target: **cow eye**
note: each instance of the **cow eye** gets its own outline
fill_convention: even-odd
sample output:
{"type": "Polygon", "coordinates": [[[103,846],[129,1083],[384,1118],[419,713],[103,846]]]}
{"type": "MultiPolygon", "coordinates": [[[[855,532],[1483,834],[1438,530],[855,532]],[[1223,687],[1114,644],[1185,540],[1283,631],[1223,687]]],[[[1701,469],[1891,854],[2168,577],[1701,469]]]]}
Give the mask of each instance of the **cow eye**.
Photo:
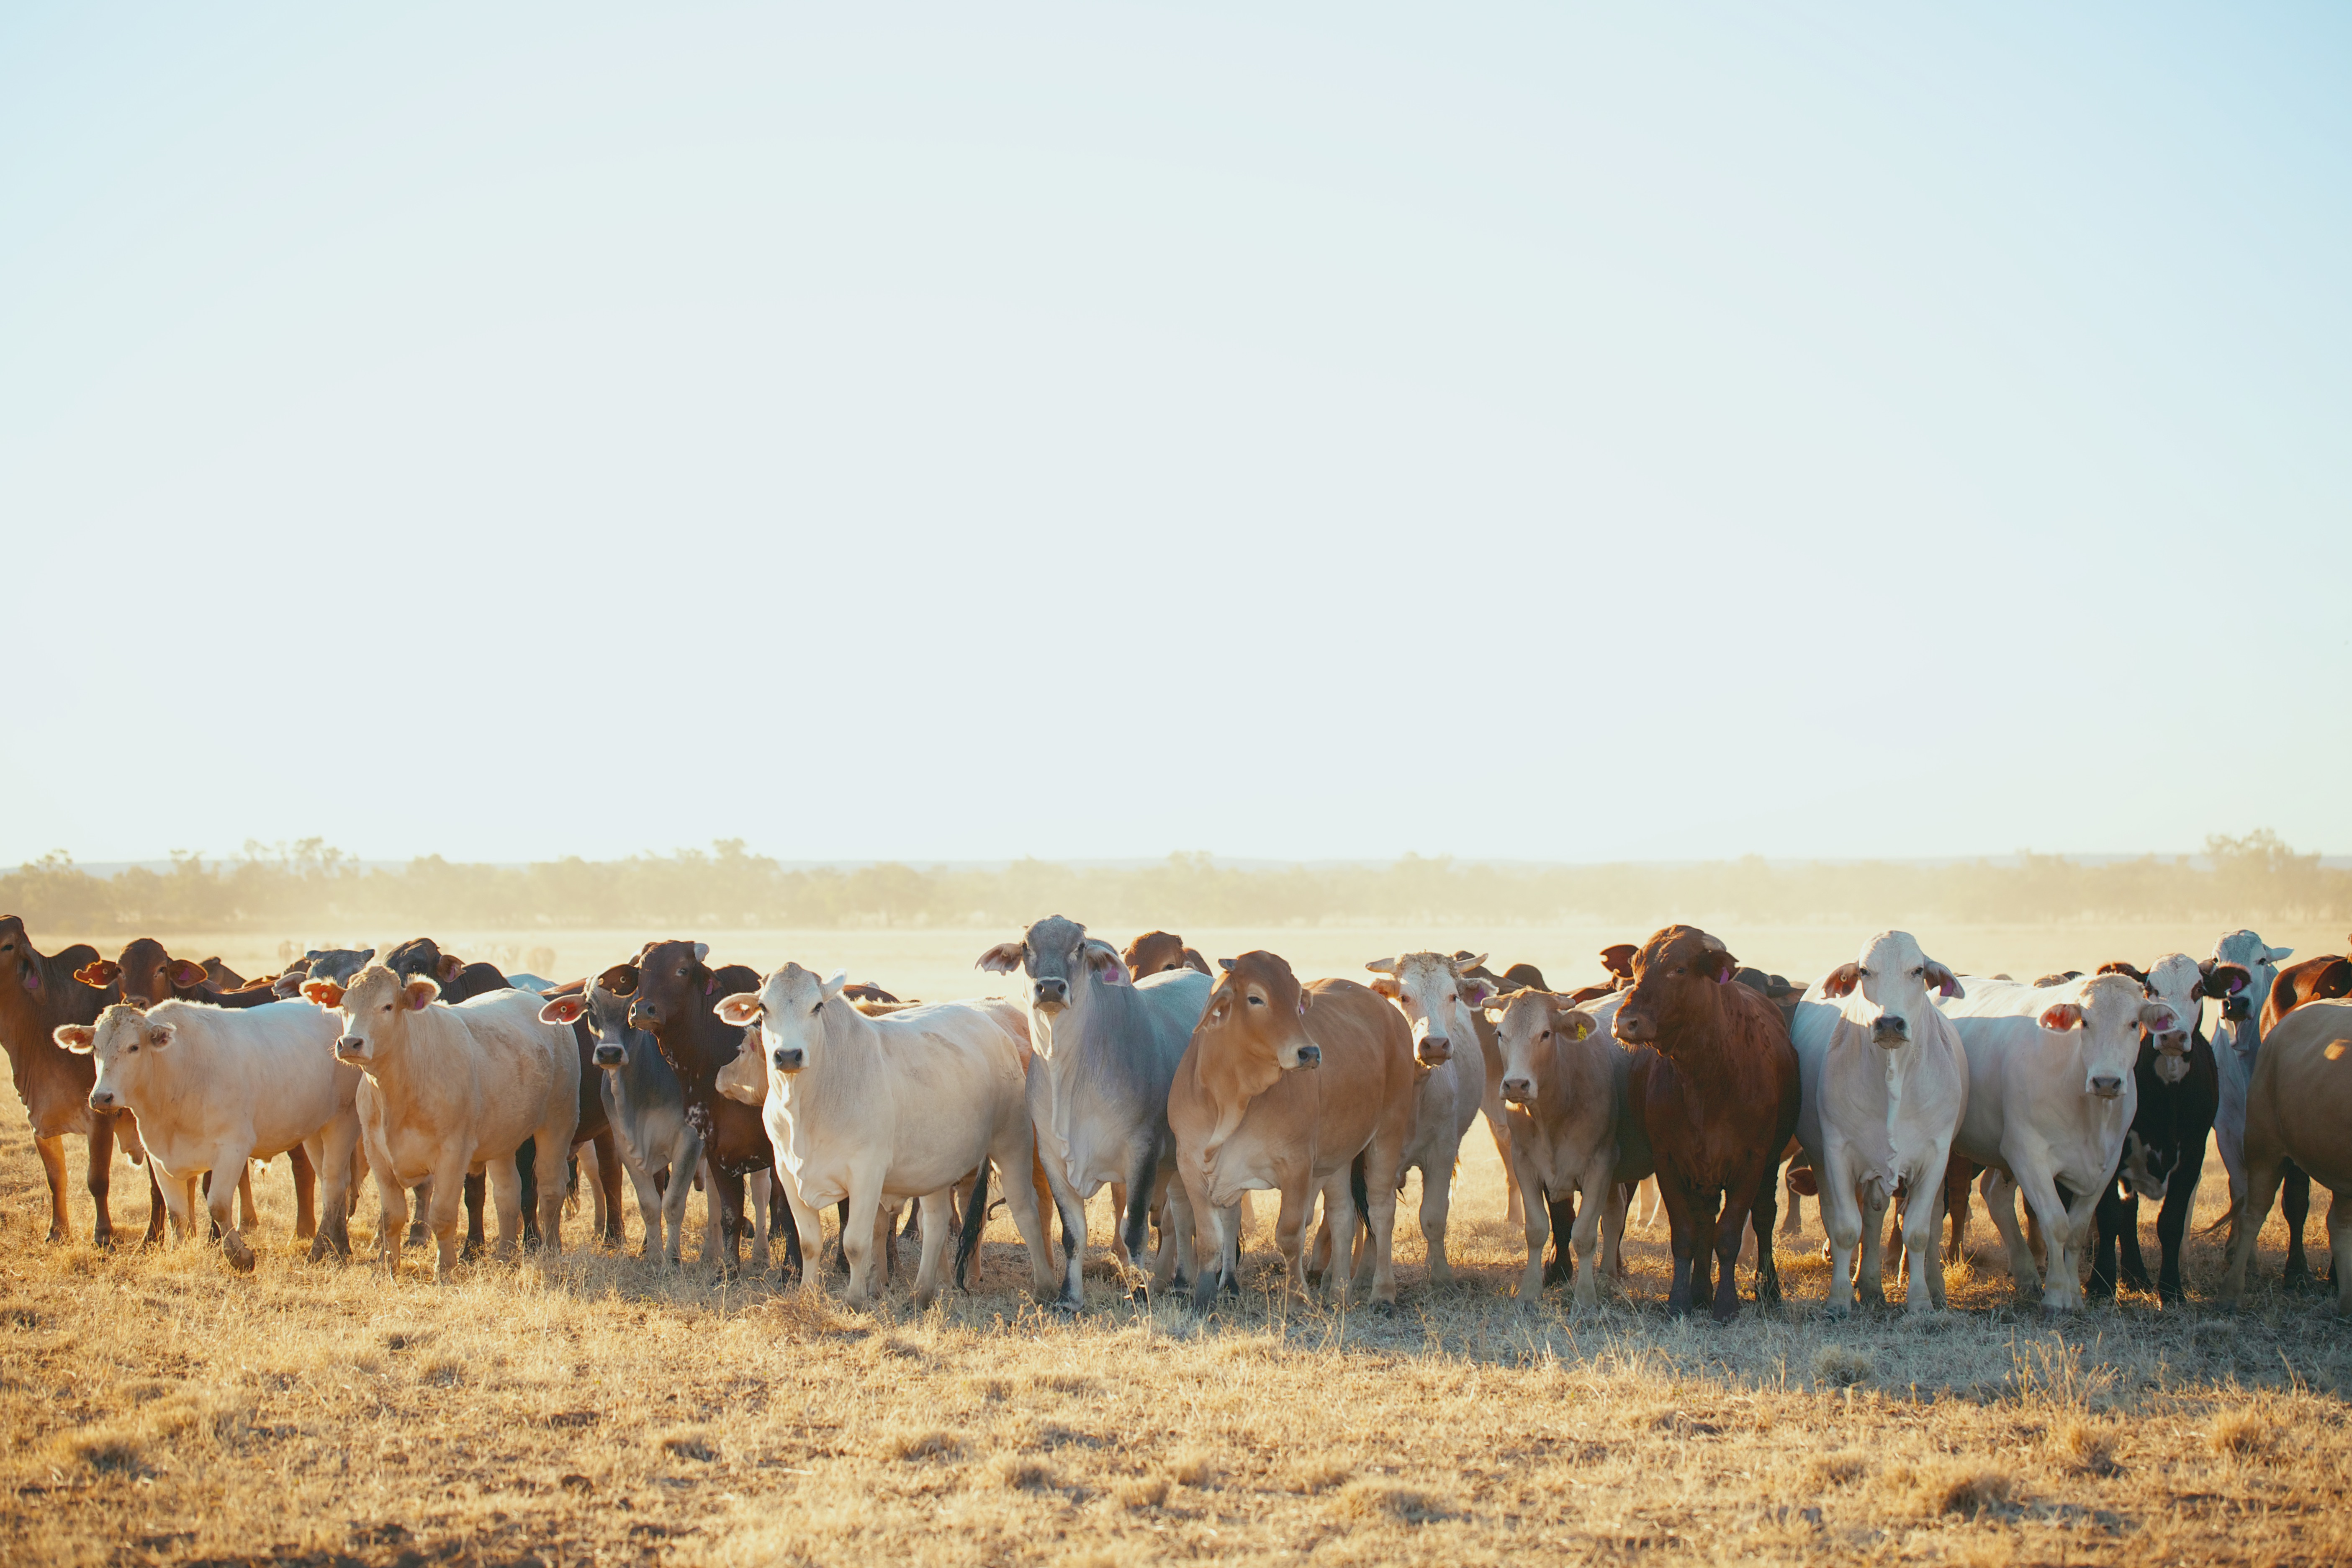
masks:
{"type": "Polygon", "coordinates": [[[1547,1039],[1550,1037],[1551,1032],[1548,1027],[1538,1033],[1538,1039],[1547,1039]]]}
{"type": "Polygon", "coordinates": [[[1265,1006],[1265,998],[1255,995],[1251,995],[1247,999],[1249,1005],[1255,1006],[1265,1006]]]}
{"type": "Polygon", "coordinates": [[[812,1016],[821,1014],[823,1005],[822,1000],[821,1000],[810,1009],[812,1016]]]}

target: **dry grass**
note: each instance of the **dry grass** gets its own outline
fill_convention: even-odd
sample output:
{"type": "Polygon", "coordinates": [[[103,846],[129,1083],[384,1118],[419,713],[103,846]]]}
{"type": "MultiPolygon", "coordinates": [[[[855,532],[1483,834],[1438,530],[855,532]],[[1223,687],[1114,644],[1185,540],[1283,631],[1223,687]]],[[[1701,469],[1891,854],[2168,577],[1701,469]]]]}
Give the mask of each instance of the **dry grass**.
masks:
{"type": "MultiPolygon", "coordinates": [[[[755,1279],[722,1286],[698,1267],[675,1278],[601,1252],[465,1267],[450,1287],[302,1260],[281,1163],[263,1184],[257,1271],[236,1278],[213,1252],[44,1246],[44,1196],[20,1110],[0,1098],[0,1561],[82,1563],[299,1559],[324,1563],[1107,1563],[1185,1559],[1351,1563],[1616,1560],[1641,1552],[1697,1562],[2336,1563],[2352,1555],[2352,1453],[2343,1408],[2352,1351],[2320,1296],[2280,1292],[2275,1221],[2246,1311],[2227,1321],[2137,1296],[2053,1328],[2018,1305],[1979,1215],[1976,1259],[1947,1273],[1954,1315],[1922,1328],[1892,1312],[1827,1323],[1818,1226],[1779,1255],[1791,1305],[1721,1328],[1664,1315],[1664,1233],[1633,1233],[1629,1288],[1596,1314],[1508,1298],[1523,1244],[1501,1225],[1498,1168],[1483,1128],[1467,1143],[1451,1241],[1463,1284],[1433,1291],[1409,1217],[1399,1228],[1402,1305],[1390,1315],[1283,1300],[1264,1237],[1248,1256],[1245,1297],[1203,1322],[1170,1302],[1138,1308],[1101,1280],[1076,1321],[1028,1303],[1008,1226],[991,1226],[984,1289],[918,1314],[901,1289],[871,1313],[755,1279]]],[[[2218,1246],[2197,1242],[2187,1258],[2191,1291],[2202,1296],[2219,1273],[2218,1246]]],[[[127,1167],[118,1177],[117,1223],[145,1213],[127,1167]]],[[[2218,1213],[2218,1164],[2200,1207],[2218,1213]]]]}

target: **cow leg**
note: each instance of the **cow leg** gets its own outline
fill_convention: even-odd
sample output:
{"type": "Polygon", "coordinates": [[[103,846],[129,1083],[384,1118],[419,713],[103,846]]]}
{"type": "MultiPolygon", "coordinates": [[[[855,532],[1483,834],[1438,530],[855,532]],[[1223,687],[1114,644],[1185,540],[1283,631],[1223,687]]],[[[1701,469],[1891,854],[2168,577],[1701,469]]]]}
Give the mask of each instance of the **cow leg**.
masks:
{"type": "Polygon", "coordinates": [[[553,1256],[562,1253],[562,1219],[567,1187],[567,1169],[571,1152],[569,1137],[561,1126],[542,1127],[536,1140],[526,1140],[527,1150],[536,1143],[530,1166],[519,1166],[519,1182],[523,1198],[531,1195],[530,1177],[535,1170],[540,1237],[537,1244],[553,1256]]]}
{"type": "Polygon", "coordinates": [[[848,1217],[841,1232],[840,1244],[850,1267],[844,1301],[854,1308],[868,1308],[874,1303],[874,1237],[879,1205],[882,1171],[853,1169],[849,1177],[848,1217]]]}
{"type": "Polygon", "coordinates": [[[741,1265],[741,1243],[744,1227],[745,1180],[743,1174],[720,1172],[714,1163],[708,1167],[709,1189],[719,1206],[719,1258],[721,1278],[732,1279],[740,1275],[741,1265]]]}
{"type": "Polygon", "coordinates": [[[1513,1142],[1504,1104],[1501,1099],[1498,1085],[1490,1084],[1481,1111],[1494,1142],[1505,1173],[1507,1186],[1507,1210],[1505,1220],[1507,1226],[1524,1225],[1527,1190],[1523,1177],[1513,1158],[1513,1142]]]}
{"type": "Polygon", "coordinates": [[[449,1283],[460,1258],[461,1227],[466,1204],[467,1169],[462,1158],[447,1161],[435,1171],[425,1225],[435,1245],[435,1275],[436,1283],[449,1283]]]}
{"type": "Polygon", "coordinates": [[[323,1222],[315,1228],[310,1255],[311,1262],[320,1261],[331,1248],[342,1260],[349,1261],[351,1251],[348,1222],[352,1149],[360,1139],[356,1118],[347,1113],[337,1117],[310,1141],[306,1154],[315,1173],[323,1174],[323,1190],[319,1195],[323,1222]]]}
{"type": "Polygon", "coordinates": [[[1746,1215],[1732,1216],[1729,1190],[1700,1193],[1693,1207],[1694,1273],[1692,1305],[1696,1307],[1705,1300],[1717,1321],[1727,1321],[1738,1311],[1737,1266],[1746,1215]]]}
{"type": "MultiPolygon", "coordinates": [[[[512,1163],[516,1170],[519,1186],[518,1209],[521,1226],[521,1245],[526,1249],[534,1249],[541,1245],[538,1138],[527,1139],[516,1152],[512,1163]]],[[[560,1198],[567,1183],[563,1178],[563,1160],[557,1163],[558,1178],[553,1184],[560,1198]]]]}
{"type": "Polygon", "coordinates": [[[663,1173],[649,1168],[645,1158],[625,1142],[615,1141],[627,1177],[638,1205],[641,1223],[640,1259],[664,1263],[671,1258],[665,1202],[667,1184],[663,1173]]]}
{"type": "MultiPolygon", "coordinates": [[[[1290,1182],[1282,1189],[1282,1201],[1276,1223],[1276,1242],[1286,1266],[1286,1287],[1295,1297],[1305,1298],[1309,1292],[1305,1266],[1305,1229],[1312,1206],[1319,1195],[1324,1206],[1324,1221],[1334,1232],[1334,1257],[1338,1256],[1338,1243],[1340,1237],[1352,1243],[1354,1216],[1353,1205],[1347,1195],[1344,1172],[1319,1193],[1302,1179],[1290,1182]]],[[[1324,1272],[1324,1288],[1328,1289],[1331,1271],[1324,1272]]]]}
{"type": "Polygon", "coordinates": [[[2054,1175],[2037,1161],[2023,1161],[2012,1165],[2012,1173],[2019,1194],[2038,1220],[2047,1252],[2047,1264],[2042,1276],[2042,1303],[2046,1315],[2070,1311],[2079,1305],[2080,1281],[2070,1273],[2072,1256],[2068,1245],[2075,1234],[2069,1210],[2057,1191],[2054,1175]]]}
{"type": "Polygon", "coordinates": [[[317,1171],[304,1145],[298,1144],[287,1152],[297,1198],[298,1210],[294,1235],[298,1241],[315,1237],[318,1228],[316,1200],[317,1171]]]}
{"type": "Polygon", "coordinates": [[[247,1162],[239,1164],[236,1193],[241,1230],[257,1228],[257,1215],[252,1190],[252,1172],[250,1163],[247,1162]]]}
{"type": "Polygon", "coordinates": [[[617,1251],[625,1249],[625,1240],[622,1204],[623,1160],[620,1153],[618,1140],[609,1126],[593,1137],[591,1146],[596,1160],[597,1192],[600,1195],[598,1224],[607,1246],[617,1251]]]}
{"type": "MultiPolygon", "coordinates": [[[[94,1113],[90,1117],[90,1131],[86,1142],[86,1186],[93,1201],[94,1215],[93,1243],[101,1249],[111,1245],[110,1187],[113,1152],[116,1142],[116,1125],[114,1116],[94,1113]]],[[[62,1217],[63,1182],[61,1178],[53,1189],[58,1201],[58,1211],[62,1217]]],[[[68,1218],[58,1235],[60,1240],[70,1226],[68,1218]]],[[[62,1141],[58,1144],[62,1154],[62,1141]]]]}
{"type": "MultiPolygon", "coordinates": [[[[36,1139],[36,1145],[48,1186],[52,1216],[47,1240],[53,1244],[64,1242],[69,1235],[70,1218],[66,1194],[67,1178],[64,1138],[58,1137],[36,1139]]],[[[111,1244],[111,1232],[101,1211],[95,1240],[100,1247],[111,1244]]]]}
{"type": "Polygon", "coordinates": [[[2352,1187],[2332,1194],[2326,1219],[2331,1261],[2330,1276],[2336,1286],[2338,1317],[2352,1316],[2352,1187]]]}
{"type": "Polygon", "coordinates": [[[151,1154],[149,1161],[150,1169],[161,1177],[159,1187],[163,1194],[171,1224],[172,1239],[176,1243],[184,1240],[193,1233],[194,1221],[194,1179],[162,1175],[151,1154]]]}
{"type": "Polygon", "coordinates": [[[519,1256],[523,1245],[522,1173],[510,1158],[499,1158],[488,1161],[484,1168],[488,1201],[487,1207],[495,1220],[495,1238],[492,1244],[492,1254],[502,1260],[519,1256]]]}
{"type": "Polygon", "coordinates": [[[2092,1267],[2085,1290],[2086,1300],[2110,1300],[2116,1293],[2119,1272],[2118,1255],[2122,1237],[2137,1229],[2137,1194],[2117,1192],[2117,1183],[2110,1179],[2102,1191],[2094,1211],[2095,1231],[2092,1267]]]}
{"type": "Polygon", "coordinates": [[[1547,1186],[1538,1184],[1536,1189],[1539,1201],[1547,1210],[1552,1250],[1544,1270],[1542,1284],[1546,1287],[1570,1281],[1574,1268],[1573,1233],[1577,1216],[1581,1208],[1579,1194],[1572,1189],[1554,1197],[1547,1186]]]}
{"type": "Polygon", "coordinates": [[[1892,1205],[1881,1179],[1875,1176],[1859,1184],[1855,1200],[1861,1218],[1860,1237],[1861,1248],[1856,1282],[1861,1304],[1870,1309],[1882,1310],[1886,1306],[1884,1289],[1885,1250],[1882,1238],[1885,1233],[1887,1214],[1892,1205]]]}
{"type": "Polygon", "coordinates": [[[1948,1158],[1942,1206],[1948,1217],[1949,1233],[1945,1250],[1945,1262],[1959,1262],[1966,1255],[1965,1244],[1970,1208],[1970,1187],[1980,1168],[1962,1156],[1952,1154],[1948,1158]]]}
{"type": "Polygon", "coordinates": [[[2304,1234],[2311,1205],[2311,1184],[2309,1176],[2291,1160],[2286,1162],[2278,1204],[2287,1228],[2287,1246],[2282,1282],[2291,1288],[2307,1288],[2313,1283],[2304,1243],[2304,1234]]]}
{"type": "Polygon", "coordinates": [[[238,1171],[241,1180],[234,1184],[223,1181],[214,1183],[207,1205],[224,1255],[233,1268],[241,1273],[251,1272],[256,1263],[253,1252],[236,1223],[239,1197],[249,1188],[249,1142],[222,1145],[212,1155],[214,1172],[238,1171]]]}
{"type": "Polygon", "coordinates": [[[928,1310],[936,1300],[940,1264],[948,1237],[954,1229],[952,1188],[945,1188],[920,1196],[914,1205],[922,1213],[920,1260],[915,1284],[915,1298],[918,1308],[928,1310]]]}
{"type": "Polygon", "coordinates": [[[2016,1214],[2016,1184],[1999,1170],[1986,1168],[1979,1188],[1988,1212],[2007,1249],[2013,1282],[2021,1298],[2038,1295],[2042,1286],[2040,1270],[2021,1232],[2016,1214]]]}
{"type": "MultiPolygon", "coordinates": [[[[1120,1202],[1119,1247],[1131,1291],[1142,1297],[1139,1259],[1144,1256],[1157,1194],[1160,1192],[1160,1152],[1156,1130],[1148,1130],[1130,1145],[1126,1165],[1130,1176],[1122,1187],[1114,1187],[1114,1197],[1120,1202]]],[[[1155,1258],[1154,1279],[1158,1277],[1159,1259],[1155,1258]]]]}
{"type": "Polygon", "coordinates": [[[2184,1142],[2182,1160],[2172,1172],[2157,1223],[2160,1257],[2157,1292],[2161,1305],[2168,1308],[2185,1303],[2187,1297],[2179,1266],[2181,1246],[2193,1206],[2204,1154],[2204,1137],[2200,1135],[2184,1142]]]}
{"type": "MultiPolygon", "coordinates": [[[[750,1260],[754,1268],[763,1273],[772,1266],[772,1236],[778,1228],[776,1182],[772,1170],[764,1168],[748,1174],[744,1182],[751,1245],[750,1260]]],[[[786,1254],[785,1266],[788,1273],[799,1268],[799,1256],[794,1250],[797,1226],[785,1230],[786,1254]]]]}
{"type": "Polygon", "coordinates": [[[1757,1247],[1755,1281],[1757,1303],[1760,1306],[1779,1306],[1784,1298],[1778,1272],[1774,1239],[1779,1173],[1777,1162],[1767,1163],[1752,1192],[1747,1223],[1757,1247]]]}
{"type": "Polygon", "coordinates": [[[1553,1233],[1553,1215],[1548,1194],[1528,1167],[1519,1168],[1517,1184],[1521,1191],[1538,1194],[1538,1201],[1523,1204],[1523,1224],[1527,1246],[1527,1260],[1517,1292],[1521,1301],[1531,1306],[1538,1302],[1544,1286],[1549,1282],[1542,1252],[1553,1233]]]}
{"type": "Polygon", "coordinates": [[[2220,1300],[2224,1310],[2234,1310],[2242,1294],[2248,1264],[2258,1245],[2259,1235],[2284,1179],[2284,1160],[2274,1153],[2249,1149],[2243,1152],[2245,1186],[2243,1195],[2233,1211],[2233,1224],[2220,1300]]]}
{"type": "Polygon", "coordinates": [[[485,1227],[485,1208],[486,1179],[482,1173],[469,1173],[463,1181],[464,1199],[467,1221],[464,1255],[469,1259],[482,1252],[488,1244],[485,1227]]]}
{"type": "MultiPolygon", "coordinates": [[[[780,1171],[776,1176],[776,1184],[782,1190],[793,1232],[800,1241],[800,1255],[803,1260],[823,1258],[824,1237],[822,1211],[805,1200],[796,1184],[780,1171]]],[[[803,1268],[799,1273],[799,1282],[803,1292],[820,1292],[824,1289],[822,1268],[803,1268]]],[[[674,1180],[673,1185],[685,1184],[674,1180]]]]}
{"type": "Polygon", "coordinates": [[[1622,1208],[1615,1200],[1607,1162],[1599,1162],[1582,1173],[1579,1184],[1580,1211],[1570,1235],[1575,1273],[1570,1302],[1575,1310],[1590,1310],[1598,1306],[1598,1277],[1596,1240],[1608,1224],[1622,1230],[1622,1208]]]}
{"type": "Polygon", "coordinates": [[[1902,1213],[1902,1255],[1907,1266],[1906,1313],[1915,1321],[1929,1316],[1944,1308],[1941,1265],[1936,1255],[1945,1184],[1944,1172],[1948,1156],[1948,1148],[1925,1162],[1909,1184],[1902,1213]]]}
{"type": "Polygon", "coordinates": [[[1601,1226],[1601,1252],[1599,1265],[1603,1275],[1613,1279],[1622,1279],[1627,1274],[1622,1247],[1633,1188],[1627,1184],[1611,1184],[1603,1188],[1604,1200],[1601,1226]]]}
{"type": "MultiPolygon", "coordinates": [[[[423,1246],[431,1238],[430,1217],[433,1197],[432,1178],[428,1177],[409,1190],[415,1200],[414,1216],[405,1237],[408,1246],[423,1246]]],[[[473,1237],[468,1243],[468,1257],[480,1250],[479,1193],[467,1193],[468,1206],[474,1211],[473,1237]]],[[[410,1211],[404,1200],[401,1210],[404,1215],[410,1211]]]]}
{"type": "Polygon", "coordinates": [[[1433,1285],[1451,1284],[1455,1277],[1445,1251],[1445,1238],[1449,1222],[1453,1162],[1440,1158],[1424,1164],[1422,1170],[1423,1187],[1418,1217],[1426,1245],[1430,1279],[1433,1285]]]}
{"type": "Polygon", "coordinates": [[[1857,1302],[1854,1283],[1855,1258],[1865,1223],[1844,1143],[1830,1138],[1827,1142],[1815,1184],[1821,1219],[1831,1247],[1831,1266],[1825,1312],[1832,1318],[1844,1318],[1853,1312],[1857,1302]]]}
{"type": "Polygon", "coordinates": [[[1664,1170],[1658,1172],[1658,1185],[1668,1220],[1674,1274],[1667,1303],[1670,1312],[1685,1314],[1691,1307],[1695,1268],[1694,1247],[1695,1227],[1692,1196],[1686,1193],[1678,1173],[1671,1176],[1664,1170]]]}

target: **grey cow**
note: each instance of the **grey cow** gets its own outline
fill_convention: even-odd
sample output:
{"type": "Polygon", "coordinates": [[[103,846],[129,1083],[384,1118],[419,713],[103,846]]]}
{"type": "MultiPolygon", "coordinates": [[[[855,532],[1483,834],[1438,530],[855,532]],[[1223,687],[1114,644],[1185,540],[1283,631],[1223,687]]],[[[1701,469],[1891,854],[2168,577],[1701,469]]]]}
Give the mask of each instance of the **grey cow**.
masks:
{"type": "Polygon", "coordinates": [[[1028,1003],[1034,1055],[1027,1085],[1039,1155],[1065,1230],[1065,1279],[1057,1306],[1071,1311],[1081,1306],[1086,1202],[1106,1184],[1122,1184],[1128,1194],[1118,1248],[1131,1268],[1144,1248],[1150,1217],[1162,1193],[1171,1200],[1173,1224],[1164,1226],[1152,1284],[1185,1288],[1181,1270],[1190,1250],[1193,1221],[1183,1186],[1175,1177],[1175,1149],[1166,1113],[1170,1087],[1213,987],[1209,976],[1185,968],[1132,980],[1114,946],[1087,935],[1084,925],[1057,915],[1031,926],[1022,941],[1001,943],[982,953],[978,967],[1000,973],[1021,970],[1031,982],[1028,1003]]]}
{"type": "MultiPolygon", "coordinates": [[[[641,1257],[660,1259],[672,1268],[680,1266],[685,1211],[702,1152],[702,1138],[687,1115],[682,1085],[651,1034],[627,1023],[628,999],[611,993],[591,977],[581,993],[551,997],[540,1011],[542,1021],[568,1023],[584,1019],[596,1040],[591,1060],[603,1071],[600,1091],[620,1154],[638,1197],[644,1229],[641,1257]]],[[[719,1230],[715,1223],[706,1232],[706,1252],[719,1230]]]]}

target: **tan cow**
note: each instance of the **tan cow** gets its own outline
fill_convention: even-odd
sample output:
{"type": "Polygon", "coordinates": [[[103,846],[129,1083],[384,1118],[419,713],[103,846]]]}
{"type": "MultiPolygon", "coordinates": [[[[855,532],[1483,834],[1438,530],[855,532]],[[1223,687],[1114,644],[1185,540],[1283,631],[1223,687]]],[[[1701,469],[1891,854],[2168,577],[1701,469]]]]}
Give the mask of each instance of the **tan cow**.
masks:
{"type": "Polygon", "coordinates": [[[538,1208],[543,1247],[558,1253],[568,1156],[578,1116],[579,1050],[571,1026],[540,1020],[541,995],[515,989],[488,993],[454,1005],[439,1004],[437,983],[423,975],[404,979],[387,966],[373,963],[354,975],[347,989],[330,980],[308,981],[301,989],[310,1002],[342,1012],[343,1032],[333,1047],[338,1058],[362,1070],[357,1105],[369,1161],[383,1208],[378,1249],[394,1278],[408,1215],[408,1188],[430,1177],[428,1226],[437,1242],[436,1279],[448,1280],[457,1260],[465,1176],[486,1171],[498,1214],[498,1251],[511,1254],[520,1230],[520,1178],[512,1156],[524,1141],[535,1138],[538,1208]]]}
{"type": "Polygon", "coordinates": [[[2333,1194],[2327,1223],[2338,1314],[2352,1314],[2352,1002],[2322,1000],[2305,1003],[2284,1016],[2263,1037],[2247,1091],[2242,1150],[2249,1188],[2232,1236],[2221,1300],[2232,1309],[2242,1293],[2247,1267],[2289,1160],[2333,1194]]]}
{"type": "Polygon", "coordinates": [[[1616,1276],[1625,1223],[1625,1185],[1653,1175],[1654,1163],[1644,1128],[1628,1096],[1632,1054],[1613,1043],[1609,1027],[1623,994],[1606,996],[1591,1012],[1578,1008],[1563,996],[1525,988],[1496,1000],[1487,1015],[1496,1021],[1504,1064],[1500,1093],[1508,1109],[1513,1166],[1529,1200],[1524,1207],[1528,1260],[1518,1289],[1519,1298],[1532,1305],[1544,1282],[1543,1248],[1551,1237],[1550,1204],[1576,1194],[1580,1199],[1569,1238],[1576,1263],[1571,1301],[1580,1308],[1597,1304],[1595,1232],[1600,1236],[1601,1268],[1616,1276]]]}
{"type": "Polygon", "coordinates": [[[1345,980],[1324,980],[1302,988],[1287,963],[1271,952],[1255,952],[1219,963],[1223,969],[1178,1068],[1169,1098],[1169,1121],[1195,1219],[1209,1215],[1216,1242],[1215,1263],[1203,1258],[1193,1291],[1196,1310],[1209,1307],[1220,1284],[1238,1294],[1238,1203],[1243,1192],[1264,1188],[1282,1194],[1276,1235],[1292,1289],[1304,1294],[1302,1230],[1318,1194],[1333,1219],[1336,1258],[1351,1258],[1360,1205],[1372,1230],[1372,1300],[1391,1304],[1396,1297],[1391,1254],[1397,1172],[1413,1132],[1416,1072],[1411,1033],[1401,1013],[1370,989],[1345,980]]]}

